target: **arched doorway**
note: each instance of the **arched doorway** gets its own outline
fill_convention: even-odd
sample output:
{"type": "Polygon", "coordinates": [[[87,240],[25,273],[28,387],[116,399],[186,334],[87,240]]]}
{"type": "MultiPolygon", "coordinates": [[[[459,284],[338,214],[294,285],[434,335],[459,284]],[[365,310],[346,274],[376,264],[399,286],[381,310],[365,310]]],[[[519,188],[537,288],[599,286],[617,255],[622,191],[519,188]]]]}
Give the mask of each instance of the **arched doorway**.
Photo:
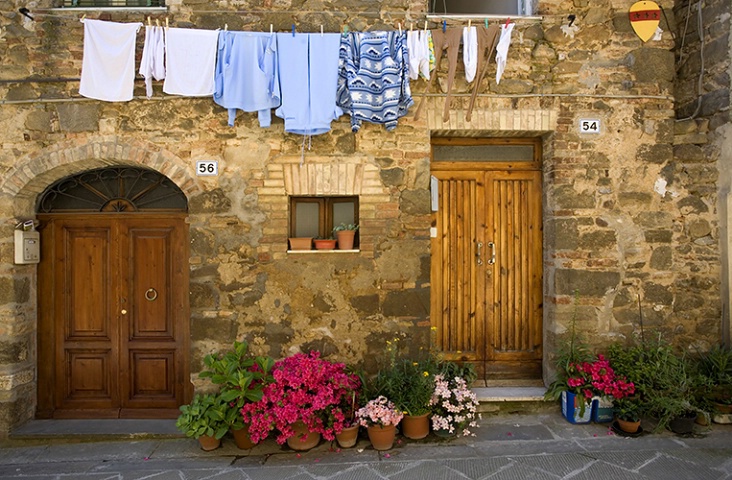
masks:
{"type": "Polygon", "coordinates": [[[59,180],[47,188],[38,198],[36,209],[40,224],[42,253],[38,271],[38,418],[157,418],[178,416],[178,406],[188,401],[190,394],[189,370],[188,257],[187,199],[182,191],[165,176],[152,170],[127,166],[96,169],[59,180]]]}

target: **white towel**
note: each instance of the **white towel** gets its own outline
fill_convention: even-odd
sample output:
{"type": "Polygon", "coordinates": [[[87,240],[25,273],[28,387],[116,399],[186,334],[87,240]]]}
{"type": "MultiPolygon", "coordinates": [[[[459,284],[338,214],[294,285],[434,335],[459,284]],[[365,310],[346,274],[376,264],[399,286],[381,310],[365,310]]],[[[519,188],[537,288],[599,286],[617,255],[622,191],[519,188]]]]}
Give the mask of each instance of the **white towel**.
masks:
{"type": "Polygon", "coordinates": [[[165,37],[166,57],[166,75],[163,87],[164,93],[188,96],[213,96],[215,84],[214,80],[218,35],[218,31],[212,30],[201,30],[174,28],[167,28],[165,37]]]}
{"type": "Polygon", "coordinates": [[[133,98],[135,67],[135,50],[136,34],[143,23],[119,23],[88,19],[84,19],[84,38],[82,68],[79,92],[82,96],[105,101],[128,101],[133,98]]]}
{"type": "Polygon", "coordinates": [[[477,28],[472,26],[463,28],[463,57],[466,79],[468,83],[472,82],[475,78],[477,67],[477,55],[478,53],[477,28]]]}
{"type": "Polygon", "coordinates": [[[140,65],[139,72],[145,79],[146,93],[148,99],[152,97],[152,79],[161,80],[165,78],[164,51],[164,40],[163,27],[155,26],[146,26],[145,41],[140,65]]]}
{"type": "Polygon", "coordinates": [[[501,34],[496,49],[496,62],[497,66],[496,75],[496,83],[499,84],[506,65],[507,57],[507,53],[511,40],[511,34],[514,27],[515,23],[501,26],[501,34]]]}

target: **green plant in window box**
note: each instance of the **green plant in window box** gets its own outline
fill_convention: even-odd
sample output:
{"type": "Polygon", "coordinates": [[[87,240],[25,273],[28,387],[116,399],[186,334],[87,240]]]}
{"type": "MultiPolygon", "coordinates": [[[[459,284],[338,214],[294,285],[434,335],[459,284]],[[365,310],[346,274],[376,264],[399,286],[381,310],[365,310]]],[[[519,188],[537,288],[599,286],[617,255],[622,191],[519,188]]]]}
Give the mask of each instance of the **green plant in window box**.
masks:
{"type": "Polygon", "coordinates": [[[333,228],[333,232],[336,233],[340,231],[354,231],[358,230],[359,226],[358,224],[348,223],[350,224],[344,223],[342,223],[337,226],[333,228]]]}

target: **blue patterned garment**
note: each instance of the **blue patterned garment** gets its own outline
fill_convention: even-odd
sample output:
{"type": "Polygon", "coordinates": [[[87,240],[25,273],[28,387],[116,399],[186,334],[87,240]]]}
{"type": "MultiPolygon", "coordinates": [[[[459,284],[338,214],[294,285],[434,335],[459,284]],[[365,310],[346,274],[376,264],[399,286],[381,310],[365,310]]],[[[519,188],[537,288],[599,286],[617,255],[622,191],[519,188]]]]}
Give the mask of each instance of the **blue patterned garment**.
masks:
{"type": "Polygon", "coordinates": [[[406,115],[409,107],[414,104],[409,85],[409,56],[406,44],[406,32],[378,31],[379,32],[349,33],[341,38],[339,63],[338,106],[351,116],[352,131],[357,133],[363,121],[384,125],[389,132],[397,127],[397,119],[406,115]]]}

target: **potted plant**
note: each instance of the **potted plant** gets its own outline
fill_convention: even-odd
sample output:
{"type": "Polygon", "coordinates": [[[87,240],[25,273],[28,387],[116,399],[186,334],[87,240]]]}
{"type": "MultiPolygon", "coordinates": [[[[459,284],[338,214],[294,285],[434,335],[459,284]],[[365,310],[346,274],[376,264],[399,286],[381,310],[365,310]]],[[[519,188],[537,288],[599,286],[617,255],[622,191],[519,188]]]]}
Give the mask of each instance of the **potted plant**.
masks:
{"type": "Polygon", "coordinates": [[[356,414],[360,425],[366,427],[368,435],[373,447],[377,450],[387,450],[392,448],[395,439],[396,431],[396,427],[403,418],[403,413],[398,409],[394,403],[382,395],[367,402],[365,406],[359,409],[356,414]]]}
{"type": "Polygon", "coordinates": [[[635,399],[627,398],[618,399],[613,402],[613,409],[617,423],[618,428],[624,432],[633,434],[638,432],[641,422],[638,403],[635,399]]]}
{"type": "Polygon", "coordinates": [[[262,399],[264,385],[272,381],[271,370],[275,361],[269,357],[249,355],[247,341],[235,341],[231,351],[206,355],[204,361],[205,369],[198,375],[202,378],[209,378],[211,382],[219,386],[221,399],[230,406],[226,411],[226,421],[238,447],[243,449],[252,448],[255,444],[249,439],[248,426],[244,421],[241,412],[242,407],[247,403],[256,402],[262,399]]]}
{"type": "Polygon", "coordinates": [[[359,430],[360,426],[355,417],[358,403],[358,390],[351,390],[353,391],[344,390],[338,405],[334,406],[328,413],[328,417],[327,426],[333,426],[336,439],[340,447],[345,448],[351,448],[357,443],[359,430]],[[338,422],[342,428],[338,431],[335,427],[338,422]]]}
{"type": "Polygon", "coordinates": [[[313,237],[290,237],[289,240],[291,250],[311,250],[312,243],[313,237]]]}
{"type": "Polygon", "coordinates": [[[264,386],[261,401],[246,404],[242,409],[244,420],[250,422],[250,434],[253,441],[257,442],[267,437],[271,431],[278,430],[276,441],[281,444],[287,442],[292,449],[304,450],[314,447],[319,442],[320,436],[328,440],[334,440],[336,432],[340,432],[347,424],[346,413],[337,408],[351,393],[359,388],[359,378],[354,374],[347,373],[344,363],[334,363],[320,358],[320,353],[314,351],[307,354],[299,353],[276,362],[272,370],[273,382],[264,386]]]}
{"type": "Polygon", "coordinates": [[[188,437],[197,439],[202,449],[208,451],[216,449],[220,444],[220,440],[228,430],[225,413],[228,407],[227,403],[217,394],[196,394],[190,404],[179,406],[181,413],[176,421],[176,427],[188,437]]]}
{"type": "Polygon", "coordinates": [[[426,437],[429,433],[429,418],[432,408],[430,404],[434,390],[434,364],[430,359],[416,362],[409,359],[404,359],[395,365],[395,385],[400,385],[401,392],[396,403],[397,408],[404,412],[404,417],[401,423],[401,430],[405,437],[412,439],[420,439],[426,437]]]}
{"type": "Polygon", "coordinates": [[[313,242],[316,250],[331,250],[335,249],[336,245],[336,239],[332,238],[325,238],[327,239],[319,238],[315,238],[313,242]]]}
{"type": "Polygon", "coordinates": [[[359,227],[357,224],[353,224],[341,223],[332,230],[337,239],[338,249],[343,250],[351,250],[354,248],[355,238],[355,234],[359,227]]]}

